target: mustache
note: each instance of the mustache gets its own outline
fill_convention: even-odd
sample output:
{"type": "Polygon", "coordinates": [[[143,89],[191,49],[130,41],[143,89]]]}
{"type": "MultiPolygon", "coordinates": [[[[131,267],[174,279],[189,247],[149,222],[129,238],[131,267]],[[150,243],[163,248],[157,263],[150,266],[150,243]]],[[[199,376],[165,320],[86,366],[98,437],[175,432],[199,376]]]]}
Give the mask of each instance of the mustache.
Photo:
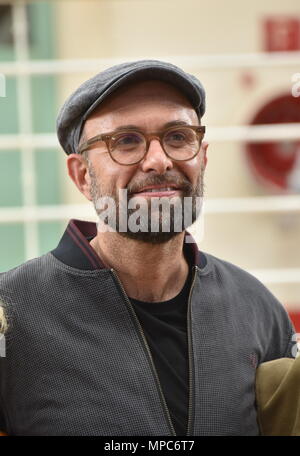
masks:
{"type": "Polygon", "coordinates": [[[147,186],[158,185],[162,185],[166,187],[170,184],[175,184],[177,188],[185,192],[192,192],[193,188],[192,184],[186,178],[182,176],[166,175],[153,175],[140,182],[136,183],[128,184],[127,189],[128,195],[134,194],[140,191],[147,186]]]}

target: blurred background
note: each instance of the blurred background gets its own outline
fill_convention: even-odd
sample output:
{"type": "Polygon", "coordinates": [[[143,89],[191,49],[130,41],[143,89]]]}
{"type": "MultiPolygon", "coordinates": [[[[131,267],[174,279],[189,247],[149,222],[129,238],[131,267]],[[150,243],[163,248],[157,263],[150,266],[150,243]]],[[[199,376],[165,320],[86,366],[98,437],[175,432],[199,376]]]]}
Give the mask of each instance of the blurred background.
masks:
{"type": "Polygon", "coordinates": [[[205,184],[206,194],[203,223],[197,222],[191,230],[201,249],[240,266],[258,277],[286,307],[300,333],[300,0],[255,0],[251,2],[211,0],[207,2],[196,0],[105,0],[0,1],[0,272],[46,252],[56,246],[70,218],[95,220],[93,209],[81,195],[67,176],[64,154],[58,145],[55,133],[55,120],[60,107],[68,95],[86,79],[113,64],[141,58],[156,58],[169,61],[198,76],[207,90],[207,110],[203,122],[207,127],[207,139],[210,143],[205,184]]]}

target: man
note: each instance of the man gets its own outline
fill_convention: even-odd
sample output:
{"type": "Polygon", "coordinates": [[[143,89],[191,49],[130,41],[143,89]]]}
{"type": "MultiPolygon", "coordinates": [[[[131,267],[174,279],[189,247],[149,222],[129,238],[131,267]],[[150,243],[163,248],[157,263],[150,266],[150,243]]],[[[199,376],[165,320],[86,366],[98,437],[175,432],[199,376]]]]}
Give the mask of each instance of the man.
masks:
{"type": "Polygon", "coordinates": [[[199,250],[186,229],[200,214],[207,146],[203,139],[205,127],[200,124],[205,110],[205,94],[202,85],[195,77],[168,63],[156,61],[138,61],[112,67],[86,82],[67,100],[60,113],[57,124],[59,141],[67,154],[68,173],[77,187],[94,205],[99,218],[98,224],[72,220],[69,224],[57,248],[45,255],[0,276],[0,292],[8,322],[6,357],[1,359],[0,371],[1,421],[3,431],[16,435],[258,435],[255,401],[255,369],[259,363],[281,357],[290,357],[293,329],[285,310],[260,282],[240,268],[199,250]]]}

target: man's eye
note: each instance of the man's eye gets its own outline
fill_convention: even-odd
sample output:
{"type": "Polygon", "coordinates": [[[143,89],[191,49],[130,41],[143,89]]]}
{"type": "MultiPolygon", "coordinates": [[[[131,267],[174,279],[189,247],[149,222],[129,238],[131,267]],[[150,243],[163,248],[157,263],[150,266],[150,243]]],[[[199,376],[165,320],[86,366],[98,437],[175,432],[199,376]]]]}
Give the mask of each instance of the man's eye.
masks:
{"type": "Polygon", "coordinates": [[[114,145],[114,147],[122,147],[139,145],[142,141],[142,139],[139,135],[135,134],[125,134],[115,138],[114,145]]]}
{"type": "Polygon", "coordinates": [[[187,139],[186,134],[185,132],[181,131],[175,131],[168,133],[166,137],[165,136],[165,141],[169,143],[175,143],[186,142],[187,139]]]}
{"type": "Polygon", "coordinates": [[[181,133],[175,133],[171,135],[171,138],[172,140],[181,141],[185,140],[185,135],[181,133]]]}

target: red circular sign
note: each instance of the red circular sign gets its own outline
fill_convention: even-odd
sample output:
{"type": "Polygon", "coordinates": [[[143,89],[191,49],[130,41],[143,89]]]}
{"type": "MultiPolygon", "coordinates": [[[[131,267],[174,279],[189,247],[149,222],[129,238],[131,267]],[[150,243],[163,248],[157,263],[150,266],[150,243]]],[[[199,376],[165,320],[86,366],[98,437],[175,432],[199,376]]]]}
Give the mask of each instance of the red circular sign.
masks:
{"type": "MultiPolygon", "coordinates": [[[[287,192],[300,192],[300,140],[281,140],[276,142],[250,143],[246,143],[246,153],[256,177],[265,185],[270,189],[287,192]]],[[[274,99],[265,105],[255,116],[251,123],[252,125],[282,123],[299,123],[299,132],[300,130],[300,97],[296,98],[291,95],[284,95],[274,99]]]]}

